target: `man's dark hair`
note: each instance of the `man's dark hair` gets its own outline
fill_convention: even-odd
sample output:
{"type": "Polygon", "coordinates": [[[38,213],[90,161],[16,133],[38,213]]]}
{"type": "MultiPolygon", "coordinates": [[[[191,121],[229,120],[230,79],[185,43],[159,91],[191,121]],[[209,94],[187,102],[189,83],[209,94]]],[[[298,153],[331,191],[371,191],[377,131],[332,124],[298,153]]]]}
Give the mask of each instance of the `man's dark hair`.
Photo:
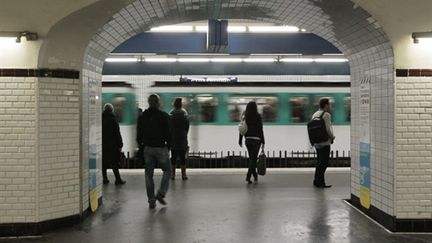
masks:
{"type": "Polygon", "coordinates": [[[153,108],[158,108],[159,106],[159,96],[155,94],[151,94],[148,99],[149,106],[153,108]]]}
{"type": "Polygon", "coordinates": [[[174,102],[174,104],[173,104],[176,109],[181,109],[182,107],[182,98],[176,98],[174,102]]]}
{"type": "Polygon", "coordinates": [[[329,105],[329,99],[327,98],[323,98],[319,100],[321,101],[320,102],[319,105],[320,109],[324,109],[326,105],[329,105]]]}

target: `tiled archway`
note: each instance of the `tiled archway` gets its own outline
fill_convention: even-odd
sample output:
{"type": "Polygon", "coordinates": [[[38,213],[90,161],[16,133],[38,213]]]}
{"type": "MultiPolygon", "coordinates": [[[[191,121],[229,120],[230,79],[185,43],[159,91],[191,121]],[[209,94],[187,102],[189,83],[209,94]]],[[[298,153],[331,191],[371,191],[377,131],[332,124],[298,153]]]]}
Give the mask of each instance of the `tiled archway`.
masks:
{"type": "MultiPolygon", "coordinates": [[[[97,160],[100,165],[101,138],[100,129],[100,100],[94,97],[100,96],[100,84],[103,62],[112,50],[127,39],[152,27],[163,24],[171,24],[212,18],[233,19],[249,19],[280,24],[295,25],[321,36],[339,48],[349,58],[351,69],[352,116],[351,131],[351,145],[352,167],[351,192],[358,197],[359,191],[359,180],[360,102],[360,80],[370,80],[371,94],[370,123],[371,159],[373,163],[371,182],[372,205],[390,215],[394,215],[394,176],[392,172],[394,167],[394,78],[393,51],[388,38],[377,22],[365,11],[350,1],[340,0],[184,0],[138,0],[115,14],[91,40],[86,50],[82,74],[83,88],[83,152],[83,161],[88,161],[89,135],[97,146],[97,160]]],[[[83,189],[83,204],[88,205],[87,187],[83,189]]],[[[86,187],[88,175],[82,177],[86,187]]],[[[99,177],[98,185],[102,184],[99,177]]],[[[84,168],[88,167],[85,163],[84,168]]]]}

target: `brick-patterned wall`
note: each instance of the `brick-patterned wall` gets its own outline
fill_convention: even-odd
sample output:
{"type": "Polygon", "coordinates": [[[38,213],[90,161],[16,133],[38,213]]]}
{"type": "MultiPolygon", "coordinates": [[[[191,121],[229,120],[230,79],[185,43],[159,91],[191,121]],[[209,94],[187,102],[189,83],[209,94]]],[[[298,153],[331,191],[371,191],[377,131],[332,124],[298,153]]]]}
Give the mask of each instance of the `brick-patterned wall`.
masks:
{"type": "Polygon", "coordinates": [[[395,180],[396,188],[396,217],[404,219],[417,219],[421,218],[428,219],[432,219],[432,77],[397,77],[396,80],[396,153],[396,176],[395,180]]]}
{"type": "Polygon", "coordinates": [[[25,223],[37,221],[37,198],[36,187],[38,178],[35,172],[37,167],[36,118],[36,98],[35,91],[37,83],[37,78],[31,77],[0,77],[0,223],[25,223]]]}
{"type": "Polygon", "coordinates": [[[79,214],[80,208],[80,131],[80,81],[76,79],[48,78],[39,78],[39,149],[40,153],[39,176],[40,180],[39,189],[39,220],[42,221],[79,214]]]}

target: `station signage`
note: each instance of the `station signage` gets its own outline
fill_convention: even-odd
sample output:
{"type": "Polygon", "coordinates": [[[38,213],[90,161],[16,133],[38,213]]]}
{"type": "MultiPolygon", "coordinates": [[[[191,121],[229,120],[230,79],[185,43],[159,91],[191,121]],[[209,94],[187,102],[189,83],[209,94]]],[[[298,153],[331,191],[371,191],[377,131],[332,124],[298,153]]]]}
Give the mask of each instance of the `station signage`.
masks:
{"type": "Polygon", "coordinates": [[[234,83],[238,82],[238,77],[210,77],[212,78],[206,77],[180,77],[180,82],[187,82],[191,83],[192,82],[209,83],[213,83],[217,82],[222,83],[234,83]]]}
{"type": "Polygon", "coordinates": [[[360,203],[364,208],[369,209],[371,204],[371,154],[370,131],[370,84],[371,80],[369,77],[361,78],[360,91],[360,156],[360,189],[359,193],[360,197],[360,203]]]}

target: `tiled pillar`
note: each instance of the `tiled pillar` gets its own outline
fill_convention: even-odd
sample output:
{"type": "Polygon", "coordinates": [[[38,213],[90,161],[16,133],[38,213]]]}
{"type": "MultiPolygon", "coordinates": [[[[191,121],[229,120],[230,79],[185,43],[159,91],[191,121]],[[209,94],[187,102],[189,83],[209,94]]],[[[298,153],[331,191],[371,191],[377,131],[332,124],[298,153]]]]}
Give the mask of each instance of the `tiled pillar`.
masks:
{"type": "Polygon", "coordinates": [[[39,96],[38,101],[39,155],[39,221],[43,221],[75,215],[79,214],[80,206],[80,122],[80,81],[76,78],[67,79],[63,78],[43,77],[38,78],[39,96]]]}
{"type": "Polygon", "coordinates": [[[37,117],[36,92],[37,86],[37,77],[16,77],[14,70],[0,70],[0,162],[0,224],[11,223],[24,223],[37,222],[38,218],[38,204],[37,189],[38,176],[37,171],[37,125],[36,121],[37,117]]]}
{"type": "Polygon", "coordinates": [[[76,222],[87,208],[81,206],[81,185],[80,181],[82,168],[80,166],[80,86],[79,71],[36,69],[0,69],[0,162],[0,236],[35,234],[47,229],[76,222]]]}
{"type": "Polygon", "coordinates": [[[395,182],[395,215],[397,223],[397,231],[432,231],[432,69],[414,69],[406,70],[398,69],[396,77],[396,151],[395,182]]]}

